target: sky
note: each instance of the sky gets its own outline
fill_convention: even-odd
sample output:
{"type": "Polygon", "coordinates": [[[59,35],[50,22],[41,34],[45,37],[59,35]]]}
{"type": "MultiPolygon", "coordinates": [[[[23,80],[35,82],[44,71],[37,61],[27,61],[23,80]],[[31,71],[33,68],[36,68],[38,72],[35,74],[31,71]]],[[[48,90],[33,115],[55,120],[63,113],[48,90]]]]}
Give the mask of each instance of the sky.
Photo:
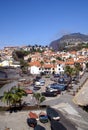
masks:
{"type": "Polygon", "coordinates": [[[0,0],[0,48],[2,48],[8,46],[15,46],[34,45],[36,44],[41,45],[48,45],[52,42],[51,41],[58,39],[65,34],[73,33],[78,32],[85,34],[88,34],[88,0],[0,0]]]}

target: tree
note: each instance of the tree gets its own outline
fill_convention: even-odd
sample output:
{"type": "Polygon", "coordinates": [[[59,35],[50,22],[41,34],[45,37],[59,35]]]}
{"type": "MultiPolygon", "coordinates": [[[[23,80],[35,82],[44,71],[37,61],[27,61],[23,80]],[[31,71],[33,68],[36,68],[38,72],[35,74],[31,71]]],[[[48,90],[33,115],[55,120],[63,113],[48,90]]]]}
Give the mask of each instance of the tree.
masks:
{"type": "MultiPolygon", "coordinates": [[[[71,66],[66,66],[65,68],[65,72],[70,78],[70,83],[72,80],[72,76],[75,75],[75,69],[70,67],[71,66]]],[[[71,85],[72,87],[72,84],[71,85]]]]}
{"type": "Polygon", "coordinates": [[[23,73],[26,73],[28,70],[28,66],[29,66],[27,62],[22,59],[20,61],[20,65],[23,73]]]}
{"type": "Polygon", "coordinates": [[[4,92],[4,94],[2,100],[2,101],[7,103],[7,105],[11,106],[9,105],[14,106],[16,107],[18,103],[20,107],[21,103],[22,100],[21,100],[24,95],[25,97],[25,93],[26,94],[24,90],[19,87],[14,86],[14,87],[9,90],[8,92],[4,92]]]}
{"type": "Polygon", "coordinates": [[[70,67],[71,66],[66,66],[65,68],[65,72],[68,76],[72,77],[71,76],[75,74],[75,69],[70,67]]]}
{"type": "Polygon", "coordinates": [[[88,61],[86,64],[86,69],[88,72],[88,61]]]}
{"type": "Polygon", "coordinates": [[[41,67],[43,67],[44,63],[44,61],[40,61],[41,67]]]}
{"type": "Polygon", "coordinates": [[[8,103],[6,104],[10,106],[12,101],[12,94],[9,90],[8,92],[4,92],[4,97],[3,95],[2,101],[8,103]]]}
{"type": "Polygon", "coordinates": [[[76,75],[80,76],[79,75],[79,72],[82,71],[82,67],[81,67],[80,63],[75,63],[74,67],[75,65],[75,69],[76,75]]]}
{"type": "Polygon", "coordinates": [[[44,101],[45,99],[45,97],[40,94],[42,93],[34,93],[33,96],[33,98],[34,96],[36,100],[38,105],[38,108],[40,108],[40,103],[44,101]]]}
{"type": "Polygon", "coordinates": [[[55,66],[56,60],[52,60],[53,66],[53,75],[55,72],[55,66]]]}
{"type": "Polygon", "coordinates": [[[63,61],[61,57],[57,57],[56,59],[62,61],[63,61]]]}
{"type": "Polygon", "coordinates": [[[31,62],[31,58],[32,57],[28,58],[28,62],[31,62]]]}
{"type": "MultiPolygon", "coordinates": [[[[40,61],[41,67],[43,71],[43,69],[44,61],[40,61]]],[[[41,70],[41,77],[43,73],[41,70]]]]}

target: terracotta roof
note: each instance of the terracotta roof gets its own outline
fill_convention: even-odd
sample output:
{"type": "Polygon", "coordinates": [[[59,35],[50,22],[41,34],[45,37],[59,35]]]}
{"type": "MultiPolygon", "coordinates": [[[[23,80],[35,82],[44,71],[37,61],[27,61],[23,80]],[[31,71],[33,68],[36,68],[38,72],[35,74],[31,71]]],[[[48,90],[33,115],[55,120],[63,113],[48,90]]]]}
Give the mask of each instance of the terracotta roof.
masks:
{"type": "Polygon", "coordinates": [[[30,66],[34,66],[41,67],[41,65],[39,61],[33,61],[35,62],[30,62],[29,64],[30,66]]]}
{"type": "Polygon", "coordinates": [[[74,58],[71,58],[67,60],[70,62],[74,62],[74,58]]]}
{"type": "Polygon", "coordinates": [[[58,65],[59,64],[64,64],[66,62],[62,61],[58,61],[60,60],[56,61],[58,65]]]}
{"type": "Polygon", "coordinates": [[[74,61],[67,61],[66,60],[65,65],[74,65],[74,61]]]}
{"type": "Polygon", "coordinates": [[[52,64],[44,64],[44,68],[54,68],[56,67],[52,64]]]}
{"type": "Polygon", "coordinates": [[[85,59],[80,59],[76,61],[74,62],[76,63],[84,63],[85,59]]]}
{"type": "Polygon", "coordinates": [[[75,51],[71,51],[70,54],[72,54],[76,55],[77,52],[75,51]]]}

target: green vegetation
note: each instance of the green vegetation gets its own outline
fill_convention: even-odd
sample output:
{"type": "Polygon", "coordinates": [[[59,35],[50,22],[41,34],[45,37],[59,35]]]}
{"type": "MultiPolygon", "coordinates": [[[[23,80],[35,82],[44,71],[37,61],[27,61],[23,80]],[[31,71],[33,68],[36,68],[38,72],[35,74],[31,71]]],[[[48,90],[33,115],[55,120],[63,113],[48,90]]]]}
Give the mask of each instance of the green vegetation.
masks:
{"type": "Polygon", "coordinates": [[[73,77],[71,76],[75,75],[75,69],[69,66],[66,66],[65,68],[65,72],[68,76],[73,77]]]}
{"type": "Polygon", "coordinates": [[[61,57],[57,57],[56,59],[62,61],[63,61],[61,57]]]}
{"type": "Polygon", "coordinates": [[[40,94],[42,93],[34,93],[33,96],[33,98],[34,96],[37,102],[38,108],[40,108],[40,103],[42,103],[45,99],[45,97],[40,94]]]}
{"type": "Polygon", "coordinates": [[[88,63],[87,61],[86,66],[87,72],[88,70],[88,63]]]}
{"type": "Polygon", "coordinates": [[[20,107],[21,105],[22,97],[26,95],[25,91],[21,88],[19,87],[14,86],[14,87],[9,90],[8,92],[4,92],[4,94],[2,100],[2,101],[7,103],[7,105],[12,106],[13,106],[17,107],[18,103],[20,107]]]}
{"type": "Polygon", "coordinates": [[[79,71],[82,71],[82,67],[81,67],[80,63],[75,63],[74,67],[75,66],[76,75],[79,75],[79,71]]]}
{"type": "Polygon", "coordinates": [[[29,67],[28,63],[29,62],[27,62],[22,59],[20,61],[20,65],[23,73],[27,73],[28,71],[28,65],[29,67]]]}

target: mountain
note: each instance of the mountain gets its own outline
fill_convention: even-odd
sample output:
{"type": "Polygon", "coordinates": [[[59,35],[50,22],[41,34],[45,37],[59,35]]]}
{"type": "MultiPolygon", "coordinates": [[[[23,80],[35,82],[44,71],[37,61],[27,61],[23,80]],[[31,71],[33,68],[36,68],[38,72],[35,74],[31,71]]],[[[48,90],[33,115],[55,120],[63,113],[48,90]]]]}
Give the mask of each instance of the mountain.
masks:
{"type": "Polygon", "coordinates": [[[63,50],[66,46],[71,45],[77,45],[79,43],[87,43],[88,41],[88,35],[83,34],[79,33],[73,33],[71,34],[65,35],[61,37],[61,38],[51,42],[50,44],[50,48],[51,46],[54,50],[58,51],[59,50],[63,50]]]}

